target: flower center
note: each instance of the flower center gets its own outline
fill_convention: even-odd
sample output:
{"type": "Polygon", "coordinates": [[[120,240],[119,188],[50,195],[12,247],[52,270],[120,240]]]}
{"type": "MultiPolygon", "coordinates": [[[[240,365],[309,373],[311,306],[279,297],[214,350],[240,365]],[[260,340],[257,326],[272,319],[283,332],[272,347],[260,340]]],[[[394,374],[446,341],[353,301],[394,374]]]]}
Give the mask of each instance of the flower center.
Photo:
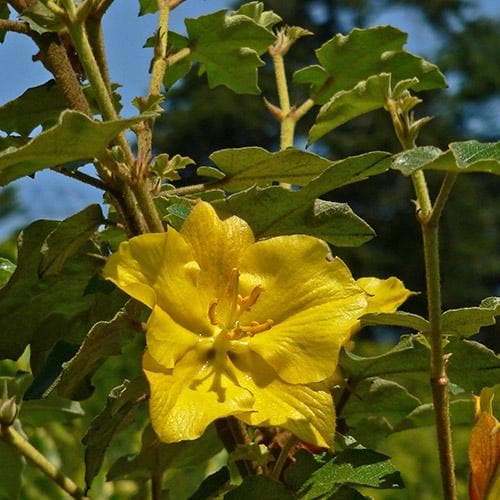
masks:
{"type": "Polygon", "coordinates": [[[270,330],[273,324],[273,320],[269,319],[263,322],[253,321],[246,325],[241,324],[240,319],[243,313],[250,311],[253,305],[256,303],[264,289],[260,284],[253,288],[249,295],[244,297],[239,294],[239,272],[237,268],[233,268],[230,273],[227,287],[224,293],[223,297],[214,299],[210,304],[208,311],[208,316],[211,324],[219,326],[227,339],[232,340],[238,340],[246,336],[253,337],[255,334],[270,330]],[[225,317],[221,318],[218,313],[218,308],[226,312],[225,317]]]}

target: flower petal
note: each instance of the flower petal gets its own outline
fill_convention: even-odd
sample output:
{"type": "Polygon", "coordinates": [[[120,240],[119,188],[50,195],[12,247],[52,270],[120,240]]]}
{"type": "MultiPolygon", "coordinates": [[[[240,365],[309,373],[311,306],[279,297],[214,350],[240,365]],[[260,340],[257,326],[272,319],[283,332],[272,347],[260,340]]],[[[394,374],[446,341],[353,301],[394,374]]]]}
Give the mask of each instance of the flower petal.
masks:
{"type": "Polygon", "coordinates": [[[147,324],[147,344],[149,354],[161,365],[167,369],[173,368],[177,360],[181,358],[187,351],[195,346],[200,341],[200,336],[188,330],[181,325],[177,323],[164,311],[160,307],[155,306],[147,324]]]}
{"type": "Polygon", "coordinates": [[[226,288],[231,270],[239,267],[239,262],[242,251],[254,242],[253,232],[245,221],[235,216],[230,217],[222,221],[211,205],[205,202],[199,202],[193,209],[181,229],[181,233],[193,249],[194,257],[201,269],[199,280],[199,286],[202,291],[211,291],[207,298],[208,302],[216,297],[220,298],[226,288]]]}
{"type": "Polygon", "coordinates": [[[196,439],[201,436],[209,424],[219,418],[251,412],[254,399],[249,391],[236,385],[227,373],[207,362],[207,354],[197,350],[191,350],[177,362],[173,370],[167,370],[160,365],[146,352],[143,358],[143,368],[150,385],[150,415],[153,428],[161,440],[168,443],[196,439]]]}
{"type": "Polygon", "coordinates": [[[415,293],[405,288],[404,283],[395,277],[391,277],[387,279],[380,279],[372,277],[365,277],[357,280],[357,284],[367,293],[368,306],[364,313],[376,313],[381,312],[392,313],[404,302],[415,293]]]}
{"type": "Polygon", "coordinates": [[[152,308],[157,305],[169,313],[173,320],[195,333],[209,334],[211,330],[208,315],[208,305],[198,291],[199,265],[194,261],[193,252],[182,236],[174,228],[169,228],[168,233],[141,235],[121,244],[117,252],[110,257],[103,271],[104,276],[128,294],[152,308]]]}
{"type": "Polygon", "coordinates": [[[270,318],[274,323],[271,329],[256,335],[248,341],[249,347],[263,358],[274,368],[282,379],[290,383],[309,383],[321,381],[334,373],[340,349],[349,336],[351,329],[367,306],[366,295],[356,284],[349,270],[340,259],[328,260],[329,252],[327,245],[318,239],[303,235],[277,237],[255,243],[245,252],[241,264],[242,271],[240,292],[247,293],[257,285],[263,286],[264,290],[250,312],[242,314],[241,323],[248,324],[252,321],[263,322],[270,318]]]}
{"type": "Polygon", "coordinates": [[[282,427],[290,431],[302,440],[315,445],[328,448],[332,446],[335,427],[335,412],[332,397],[325,384],[299,385],[288,384],[279,378],[272,368],[253,352],[248,354],[235,356],[233,360],[238,381],[242,387],[246,387],[255,397],[253,408],[255,412],[236,416],[251,426],[277,426],[282,427]]]}

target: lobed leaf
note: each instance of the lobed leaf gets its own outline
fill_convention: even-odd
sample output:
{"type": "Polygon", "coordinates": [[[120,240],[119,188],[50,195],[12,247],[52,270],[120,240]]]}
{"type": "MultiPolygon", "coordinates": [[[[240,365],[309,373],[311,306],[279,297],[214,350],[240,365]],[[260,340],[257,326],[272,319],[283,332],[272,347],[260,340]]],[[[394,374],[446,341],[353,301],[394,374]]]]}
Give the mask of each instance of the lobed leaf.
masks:
{"type": "Polygon", "coordinates": [[[407,40],[407,34],[391,26],[380,26],[366,29],[354,29],[347,35],[338,34],[319,48],[316,53],[320,65],[309,66],[298,71],[293,75],[296,83],[307,84],[311,86],[311,95],[317,104],[323,104],[330,100],[337,92],[349,90],[355,87],[358,83],[380,73],[390,73],[393,85],[402,80],[415,78],[419,79],[410,87],[415,91],[426,90],[445,87],[446,83],[444,77],[437,67],[421,58],[403,50],[403,47],[407,40]]]}
{"type": "Polygon", "coordinates": [[[267,29],[272,29],[274,25],[282,21],[281,17],[272,11],[264,11],[264,3],[259,1],[253,1],[248,3],[241,5],[242,6],[231,15],[243,15],[248,17],[254,20],[258,24],[263,27],[267,29]]]}
{"type": "Polygon", "coordinates": [[[469,141],[451,143],[448,150],[444,152],[433,146],[427,146],[415,148],[406,152],[402,153],[395,158],[391,168],[401,171],[404,175],[408,176],[420,169],[445,171],[455,173],[472,173],[479,172],[490,173],[496,175],[500,175],[500,142],[490,143],[481,143],[474,140],[469,141]]]}
{"type": "Polygon", "coordinates": [[[123,384],[113,389],[109,394],[105,408],[93,419],[86,433],[82,439],[82,443],[86,446],[85,453],[85,480],[88,491],[93,480],[98,473],[104,459],[104,455],[113,437],[123,422],[136,408],[143,401],[143,397],[147,390],[147,385],[144,378],[140,377],[130,381],[126,380],[123,384]]]}
{"type": "Polygon", "coordinates": [[[220,85],[224,85],[237,93],[259,94],[260,90],[257,84],[257,68],[264,64],[259,55],[266,51],[268,46],[272,44],[275,38],[271,32],[246,15],[236,15],[226,16],[226,11],[223,10],[194,19],[185,19],[191,50],[190,59],[197,62],[201,63],[206,71],[210,88],[220,85]]]}
{"type": "Polygon", "coordinates": [[[269,186],[275,181],[288,183],[300,186],[304,185],[333,165],[333,162],[315,154],[303,151],[296,148],[290,148],[274,153],[269,152],[259,147],[245,147],[220,150],[211,154],[209,158],[214,162],[220,172],[224,174],[222,185],[229,191],[234,191],[247,188],[254,185],[261,187],[269,186]]]}
{"type": "Polygon", "coordinates": [[[399,472],[392,464],[389,457],[365,448],[345,449],[316,471],[312,475],[302,486],[298,493],[299,498],[310,499],[328,497],[344,484],[366,486],[381,489],[402,489],[404,485],[399,472]]]}
{"type": "Polygon", "coordinates": [[[391,88],[391,75],[387,73],[383,73],[378,75],[374,75],[356,84],[352,89],[339,91],[326,103],[321,108],[312,127],[309,132],[308,141],[309,146],[331,131],[354,118],[364,114],[384,107],[390,94],[391,88]]]}
{"type": "Polygon", "coordinates": [[[17,148],[12,147],[0,152],[0,185],[4,185],[20,177],[32,174],[41,169],[57,166],[72,162],[91,160],[102,153],[108,144],[120,133],[136,122],[144,120],[146,115],[138,116],[130,119],[102,122],[92,120],[81,112],[66,110],[61,114],[57,125],[43,132],[24,145],[17,148]]]}
{"type": "Polygon", "coordinates": [[[80,399],[79,394],[81,386],[109,356],[121,355],[124,340],[130,337],[137,327],[127,312],[121,310],[109,321],[99,321],[91,329],[74,357],[63,365],[63,369],[54,386],[60,396],[72,399],[80,399]]]}
{"type": "Polygon", "coordinates": [[[429,321],[418,315],[402,311],[397,311],[393,313],[369,313],[361,317],[361,322],[362,326],[373,325],[381,325],[396,326],[413,329],[417,332],[427,332],[430,326],[429,321]]]}
{"type": "Polygon", "coordinates": [[[300,190],[290,191],[274,186],[263,188],[254,187],[233,195],[224,200],[215,201],[214,206],[244,219],[249,223],[257,237],[266,237],[299,233],[312,235],[338,246],[357,246],[363,244],[374,236],[374,232],[366,223],[352,212],[348,205],[321,200],[316,198],[334,189],[359,181],[387,170],[389,163],[389,153],[374,152],[345,159],[335,163],[300,190]]]}

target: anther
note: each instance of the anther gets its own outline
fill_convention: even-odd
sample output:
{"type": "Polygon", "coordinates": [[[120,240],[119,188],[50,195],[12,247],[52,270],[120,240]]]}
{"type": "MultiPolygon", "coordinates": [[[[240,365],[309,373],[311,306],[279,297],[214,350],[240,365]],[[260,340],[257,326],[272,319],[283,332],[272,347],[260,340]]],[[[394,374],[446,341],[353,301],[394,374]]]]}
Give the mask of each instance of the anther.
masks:
{"type": "Polygon", "coordinates": [[[271,329],[274,323],[273,320],[269,319],[263,323],[253,322],[248,326],[239,326],[239,330],[243,331],[251,336],[271,329]]]}
{"type": "Polygon", "coordinates": [[[249,295],[241,299],[239,302],[242,311],[249,311],[251,308],[257,301],[259,297],[264,290],[264,288],[260,285],[255,286],[249,295]]]}
{"type": "Polygon", "coordinates": [[[218,325],[217,315],[216,312],[216,308],[220,300],[216,298],[210,303],[208,312],[208,316],[211,324],[215,326],[216,325],[218,325]]]}

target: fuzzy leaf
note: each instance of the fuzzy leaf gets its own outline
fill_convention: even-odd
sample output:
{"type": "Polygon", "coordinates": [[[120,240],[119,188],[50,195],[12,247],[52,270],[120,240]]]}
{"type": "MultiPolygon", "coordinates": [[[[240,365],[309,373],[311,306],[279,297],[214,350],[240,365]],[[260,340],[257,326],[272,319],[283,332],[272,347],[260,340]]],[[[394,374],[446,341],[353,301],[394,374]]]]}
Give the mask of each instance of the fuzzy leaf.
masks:
{"type": "Polygon", "coordinates": [[[17,359],[29,343],[32,347],[32,356],[34,351],[44,351],[51,348],[59,338],[74,339],[79,338],[86,324],[90,309],[95,299],[93,295],[85,295],[85,290],[90,279],[100,267],[98,260],[87,256],[85,251],[78,252],[66,260],[61,273],[43,277],[38,273],[43,259],[42,248],[47,238],[58,226],[57,221],[37,221],[24,230],[19,239],[18,258],[18,265],[7,285],[0,292],[0,358],[17,359]]]}
{"type": "Polygon", "coordinates": [[[388,456],[363,448],[344,450],[316,471],[312,475],[302,486],[298,493],[299,497],[308,499],[323,498],[332,498],[329,496],[343,484],[366,486],[382,489],[399,489],[404,487],[399,471],[393,466],[388,456]]]}
{"type": "Polygon", "coordinates": [[[38,270],[40,278],[41,277],[57,274],[61,271],[67,259],[76,253],[80,247],[84,244],[104,221],[104,217],[101,209],[99,205],[94,204],[89,206],[76,214],[59,223],[55,229],[47,236],[41,248],[42,258],[38,270]]]}
{"type": "Polygon", "coordinates": [[[369,357],[362,357],[345,350],[341,350],[340,365],[344,369],[348,375],[356,377],[357,379],[377,376],[388,378],[402,374],[423,373],[427,373],[429,364],[429,349],[419,341],[420,335],[415,335],[411,336],[404,336],[396,346],[386,353],[377,356],[369,357]]]}
{"type": "Polygon", "coordinates": [[[92,120],[82,113],[68,110],[61,113],[58,124],[43,132],[31,140],[25,145],[18,148],[9,148],[0,152],[0,185],[4,185],[20,177],[32,174],[41,169],[62,165],[66,163],[92,159],[103,152],[106,147],[118,134],[137,122],[145,119],[145,115],[129,119],[101,122],[92,120]]]}
{"type": "Polygon", "coordinates": [[[189,500],[205,500],[209,498],[215,497],[222,489],[225,484],[229,482],[230,476],[229,469],[225,466],[216,472],[212,474],[205,478],[198,488],[189,498],[189,500]]]}
{"type": "Polygon", "coordinates": [[[56,32],[65,28],[64,21],[47,7],[40,1],[36,1],[22,11],[20,18],[29,24],[30,28],[40,34],[43,34],[49,32],[56,32]]]}
{"type": "Polygon", "coordinates": [[[360,82],[351,89],[337,92],[330,100],[321,107],[314,124],[309,132],[308,145],[312,144],[325,135],[341,125],[361,115],[380,108],[384,107],[390,92],[391,75],[387,73],[383,73],[379,75],[374,75],[360,82]]]}
{"type": "Polygon", "coordinates": [[[123,422],[136,408],[139,403],[142,402],[142,397],[147,391],[146,382],[142,376],[131,381],[126,381],[121,385],[113,389],[109,394],[105,408],[93,419],[88,430],[82,439],[82,443],[86,446],[85,453],[85,480],[88,490],[93,480],[98,473],[103,461],[105,453],[113,437],[123,422]]]}
{"type": "Polygon", "coordinates": [[[155,13],[158,9],[158,4],[157,0],[139,0],[140,4],[139,16],[142,16],[146,14],[155,13]]]}
{"type": "Polygon", "coordinates": [[[399,155],[395,159],[391,168],[401,171],[404,175],[408,176],[419,169],[444,171],[456,173],[467,173],[482,172],[500,175],[500,142],[490,143],[481,143],[474,140],[469,141],[451,143],[448,150],[444,152],[437,148],[432,146],[427,146],[415,148],[399,155]]]}
{"type": "Polygon", "coordinates": [[[78,394],[82,382],[88,377],[92,375],[95,371],[109,356],[113,356],[121,354],[123,342],[130,337],[136,327],[128,314],[124,311],[120,311],[109,321],[105,321],[97,322],[89,332],[79,350],[72,359],[63,365],[63,370],[55,384],[55,388],[60,396],[73,399],[79,399],[78,394]]]}
{"type": "Polygon", "coordinates": [[[332,190],[383,172],[389,167],[389,153],[375,152],[345,159],[335,163],[299,191],[289,191],[276,186],[264,188],[251,188],[231,196],[224,200],[214,202],[215,206],[244,219],[249,223],[257,237],[265,237],[299,233],[312,235],[325,240],[334,245],[341,246],[358,246],[372,238],[374,234],[372,229],[351,211],[348,205],[320,200],[318,197],[332,190]]]}
{"type": "Polygon", "coordinates": [[[354,397],[350,399],[344,410],[343,414],[346,418],[350,426],[356,427],[359,422],[368,417],[381,416],[385,418],[392,427],[396,426],[402,419],[416,408],[421,405],[421,401],[416,397],[409,393],[406,388],[392,381],[386,380],[377,377],[366,379],[354,387],[354,397]]]}
{"type": "Polygon", "coordinates": [[[0,257],[0,288],[4,288],[3,287],[9,280],[11,276],[14,272],[17,266],[7,259],[0,257]]]}
{"type": "Polygon", "coordinates": [[[78,402],[51,396],[50,398],[29,400],[22,403],[20,417],[24,425],[30,425],[34,427],[39,427],[51,422],[66,422],[72,419],[82,417],[85,413],[78,402]]]}
{"type": "Polygon", "coordinates": [[[274,153],[269,152],[259,147],[245,147],[220,150],[211,154],[210,158],[225,176],[223,183],[224,188],[230,191],[234,191],[247,188],[254,185],[261,187],[269,186],[275,181],[284,182],[300,186],[304,185],[333,165],[333,162],[315,154],[307,152],[294,148],[290,148],[274,153]]]}
{"type": "Polygon", "coordinates": [[[468,391],[479,393],[483,387],[491,387],[498,383],[500,379],[500,358],[491,350],[478,342],[460,339],[455,337],[450,337],[448,344],[445,347],[445,352],[451,354],[447,364],[447,373],[450,381],[468,391]]]}
{"type": "Polygon", "coordinates": [[[412,329],[418,332],[425,332],[429,329],[430,325],[428,321],[418,315],[402,311],[397,311],[393,313],[370,313],[361,317],[361,322],[362,326],[373,325],[379,325],[398,326],[412,329]]]}
{"type": "Polygon", "coordinates": [[[415,78],[419,79],[411,88],[415,91],[434,89],[446,86],[444,77],[438,67],[402,49],[407,40],[407,34],[391,26],[379,26],[373,28],[352,30],[347,36],[338,34],[315,51],[321,66],[317,65],[306,67],[294,73],[294,82],[311,85],[311,94],[317,104],[324,104],[339,91],[350,90],[360,82],[380,73],[390,73],[393,85],[402,80],[415,78]]]}
{"type": "Polygon", "coordinates": [[[210,88],[220,85],[224,85],[237,93],[259,94],[260,90],[257,84],[257,68],[265,64],[259,57],[275,39],[273,34],[253,20],[245,15],[239,15],[225,16],[226,11],[222,10],[211,14],[194,19],[186,19],[185,23],[189,37],[191,50],[190,59],[201,63],[206,71],[210,88]]]}
{"type": "Polygon", "coordinates": [[[243,15],[253,19],[256,23],[265,28],[270,29],[276,24],[282,21],[281,17],[272,11],[264,11],[264,3],[259,1],[254,1],[244,4],[236,11],[231,15],[243,15]]]}
{"type": "Polygon", "coordinates": [[[452,335],[456,335],[460,337],[467,337],[478,333],[482,327],[492,325],[496,323],[495,317],[500,314],[500,298],[496,297],[490,297],[481,303],[480,307],[474,307],[457,309],[445,311],[442,315],[442,330],[444,334],[452,335]]]}

